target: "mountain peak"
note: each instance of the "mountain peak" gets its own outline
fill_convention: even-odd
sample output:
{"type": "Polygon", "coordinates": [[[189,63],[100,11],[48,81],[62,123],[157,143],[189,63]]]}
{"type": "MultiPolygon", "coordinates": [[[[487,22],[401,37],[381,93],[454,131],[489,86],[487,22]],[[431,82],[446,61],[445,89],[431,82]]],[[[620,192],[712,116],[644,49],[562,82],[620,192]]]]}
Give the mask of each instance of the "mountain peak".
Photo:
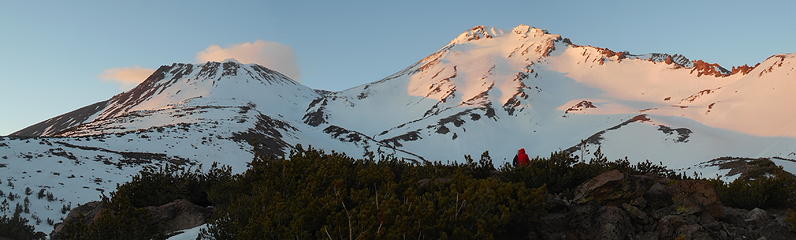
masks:
{"type": "Polygon", "coordinates": [[[549,34],[547,30],[542,29],[523,24],[519,24],[521,25],[516,26],[512,31],[514,34],[526,37],[536,37],[541,36],[547,34],[549,34]]]}
{"type": "Polygon", "coordinates": [[[550,40],[557,40],[561,39],[561,36],[557,34],[551,34],[546,30],[523,24],[520,24],[512,29],[509,34],[502,29],[481,25],[476,26],[460,34],[450,42],[447,46],[448,47],[459,44],[489,39],[494,39],[510,37],[513,39],[519,38],[520,45],[529,41],[539,41],[546,42],[550,40]]]}
{"type": "Polygon", "coordinates": [[[489,27],[482,25],[478,25],[462,33],[453,40],[450,44],[456,44],[479,40],[484,39],[490,39],[499,36],[503,34],[503,30],[497,29],[493,27],[489,27]]]}

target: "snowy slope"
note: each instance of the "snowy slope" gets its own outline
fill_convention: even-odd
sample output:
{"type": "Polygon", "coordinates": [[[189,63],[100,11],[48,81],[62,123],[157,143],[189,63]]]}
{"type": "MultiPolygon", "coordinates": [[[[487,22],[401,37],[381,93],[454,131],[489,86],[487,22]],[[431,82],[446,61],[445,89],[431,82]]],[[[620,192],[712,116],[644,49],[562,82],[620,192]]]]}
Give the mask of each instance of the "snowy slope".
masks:
{"type": "Polygon", "coordinates": [[[357,157],[378,157],[387,154],[414,160],[420,157],[399,149],[395,149],[353,131],[342,128],[317,128],[305,124],[300,120],[310,101],[321,96],[318,92],[299,84],[281,74],[257,65],[246,65],[229,61],[224,63],[213,62],[202,64],[176,64],[162,67],[139,86],[101,103],[86,107],[91,111],[78,111],[57,117],[19,132],[14,135],[37,132],[47,136],[24,137],[16,136],[0,138],[0,190],[8,207],[0,207],[0,213],[12,214],[17,204],[29,207],[22,215],[33,220],[38,230],[47,232],[52,229],[51,220],[58,223],[65,215],[61,208],[97,200],[100,193],[113,191],[116,185],[128,181],[145,166],[158,166],[164,164],[177,164],[187,167],[209,166],[214,162],[231,166],[235,172],[243,171],[254,157],[253,150],[258,149],[272,156],[286,156],[297,144],[338,152],[357,157]],[[37,193],[42,190],[46,193],[52,193],[53,198],[38,198],[37,193]],[[35,191],[29,197],[25,188],[35,191]]]}
{"type": "Polygon", "coordinates": [[[576,44],[562,36],[522,24],[508,31],[479,26],[464,32],[433,54],[382,80],[336,92],[314,90],[265,67],[232,61],[162,66],[136,88],[108,99],[28,127],[0,140],[0,191],[21,196],[9,202],[11,211],[17,203],[24,204],[25,188],[31,188],[30,211],[25,216],[43,221],[36,226],[43,231],[51,229],[45,218],[57,221],[64,215],[55,209],[96,199],[96,195],[130,179],[141,167],[172,163],[188,166],[209,166],[213,161],[232,166],[234,171],[243,171],[256,149],[273,156],[285,156],[298,144],[361,157],[392,155],[411,161],[461,161],[464,155],[478,155],[487,150],[499,165],[511,159],[518,148],[525,147],[530,155],[545,156],[554,151],[568,151],[575,155],[591,155],[598,147],[611,159],[628,157],[632,161],[651,161],[705,176],[726,175],[731,172],[708,162],[723,157],[770,158],[790,172],[796,172],[796,126],[790,104],[794,101],[795,54],[773,56],[758,65],[728,68],[675,54],[636,54],[576,44]],[[53,193],[55,200],[35,197],[40,189],[53,193]]]}
{"type": "Polygon", "coordinates": [[[498,160],[510,159],[517,148],[524,147],[534,154],[543,156],[552,151],[566,150],[592,135],[642,114],[661,122],[642,134],[635,134],[631,127],[618,129],[598,144],[606,144],[608,156],[612,158],[631,157],[638,161],[651,160],[663,162],[677,168],[688,168],[700,162],[723,156],[773,157],[790,155],[794,150],[792,112],[785,110],[791,101],[787,94],[794,85],[788,82],[792,64],[789,55],[775,56],[756,67],[741,66],[728,70],[718,65],[689,59],[681,55],[657,54],[638,55],[590,46],[580,46],[558,35],[520,24],[509,32],[478,26],[462,34],[435,53],[404,70],[382,80],[328,95],[314,104],[305,119],[308,124],[322,126],[326,124],[354,126],[375,139],[434,160],[455,160],[466,154],[475,155],[487,150],[498,160]],[[671,136],[659,127],[691,132],[693,141],[667,141],[671,136]],[[636,153],[632,144],[650,141],[651,147],[636,153]],[[728,149],[732,145],[747,146],[728,149]]]}
{"type": "MultiPolygon", "coordinates": [[[[378,151],[380,144],[366,138],[355,141],[348,139],[339,130],[332,132],[302,124],[301,119],[311,100],[321,97],[318,92],[300,84],[279,73],[258,65],[242,64],[230,60],[225,62],[210,62],[203,64],[174,64],[160,68],[136,88],[116,96],[105,102],[85,120],[72,124],[74,117],[65,122],[58,122],[37,130],[29,129],[28,132],[41,132],[33,135],[56,136],[62,137],[101,136],[108,138],[109,133],[117,136],[134,133],[136,137],[155,137],[140,134],[144,132],[162,132],[164,127],[174,127],[185,131],[163,134],[156,139],[173,138],[181,139],[202,138],[193,146],[205,146],[214,139],[218,142],[247,140],[242,138],[253,138],[266,133],[273,140],[269,148],[274,155],[283,156],[295,145],[300,143],[345,152],[355,156],[362,156],[368,151],[378,151]]],[[[139,144],[123,144],[118,141],[133,141],[111,136],[100,144],[129,150],[144,151],[170,151],[178,145],[169,145],[166,140],[150,144],[146,140],[139,144]]],[[[180,154],[188,158],[215,158],[222,153],[216,149],[207,149],[210,155],[200,155],[206,150],[194,149],[180,154]]],[[[56,121],[68,118],[60,116],[43,123],[56,121]]],[[[174,144],[186,144],[183,139],[174,144]]],[[[12,135],[27,135],[19,132],[12,135]]]]}
{"type": "Polygon", "coordinates": [[[158,154],[118,151],[89,146],[85,142],[91,140],[83,138],[2,138],[0,144],[0,177],[3,200],[0,206],[0,212],[11,214],[18,205],[23,210],[22,216],[29,218],[39,231],[51,231],[53,222],[60,222],[69,208],[85,202],[98,200],[100,193],[113,191],[116,185],[130,180],[131,174],[141,170],[144,165],[156,166],[170,162],[180,162],[186,160],[165,154],[158,154]]]}

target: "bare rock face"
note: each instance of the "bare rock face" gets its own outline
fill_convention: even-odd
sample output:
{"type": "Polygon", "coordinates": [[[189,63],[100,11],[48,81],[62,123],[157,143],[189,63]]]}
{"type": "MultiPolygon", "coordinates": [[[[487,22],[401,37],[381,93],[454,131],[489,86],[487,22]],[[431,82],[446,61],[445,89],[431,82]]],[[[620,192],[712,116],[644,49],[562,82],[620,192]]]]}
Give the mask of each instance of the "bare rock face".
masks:
{"type": "Polygon", "coordinates": [[[638,175],[631,175],[614,169],[603,173],[581,184],[575,190],[570,200],[564,194],[548,197],[549,212],[542,216],[539,227],[528,235],[533,239],[727,239],[796,239],[796,232],[790,231],[790,226],[782,221],[783,215],[759,209],[749,210],[731,208],[723,206],[714,187],[710,182],[699,180],[680,180],[638,175]]]}
{"type": "Polygon", "coordinates": [[[612,170],[601,174],[593,178],[582,184],[576,189],[574,201],[583,202],[588,201],[590,196],[603,195],[599,192],[611,193],[613,189],[604,186],[608,185],[607,184],[616,182],[624,179],[624,174],[617,170],[612,170]]]}
{"type": "Polygon", "coordinates": [[[645,176],[629,176],[617,170],[612,170],[603,173],[585,182],[576,188],[573,200],[578,203],[585,203],[593,201],[610,205],[621,205],[621,203],[642,197],[651,186],[655,183],[655,179],[645,176]]]}

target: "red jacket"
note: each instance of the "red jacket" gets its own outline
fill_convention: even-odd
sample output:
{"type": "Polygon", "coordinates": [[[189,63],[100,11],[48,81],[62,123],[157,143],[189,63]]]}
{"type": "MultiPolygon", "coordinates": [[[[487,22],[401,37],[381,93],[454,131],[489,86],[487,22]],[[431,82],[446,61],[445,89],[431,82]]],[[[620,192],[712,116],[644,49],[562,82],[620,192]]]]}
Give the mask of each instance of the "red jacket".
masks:
{"type": "Polygon", "coordinates": [[[518,152],[514,159],[514,164],[518,166],[524,166],[528,164],[530,160],[529,159],[528,155],[525,153],[525,149],[524,148],[520,148],[518,152]]]}

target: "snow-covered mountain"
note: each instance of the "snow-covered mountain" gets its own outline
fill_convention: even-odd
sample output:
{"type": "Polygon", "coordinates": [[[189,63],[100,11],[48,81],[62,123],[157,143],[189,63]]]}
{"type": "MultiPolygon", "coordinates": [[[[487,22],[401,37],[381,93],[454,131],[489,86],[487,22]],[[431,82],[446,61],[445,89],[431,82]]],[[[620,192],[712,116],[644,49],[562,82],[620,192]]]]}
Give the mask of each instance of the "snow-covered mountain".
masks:
{"type": "Polygon", "coordinates": [[[98,193],[111,191],[143,167],[171,163],[208,166],[214,162],[230,165],[236,171],[243,171],[256,148],[275,156],[284,156],[299,144],[360,157],[396,156],[411,161],[461,161],[466,154],[478,155],[487,150],[499,164],[511,159],[518,148],[525,147],[530,154],[543,156],[555,151],[569,151],[577,155],[591,155],[599,146],[610,159],[628,157],[632,162],[649,160],[706,176],[727,175],[730,170],[721,168],[716,160],[722,157],[756,158],[767,157],[794,173],[796,168],[796,125],[791,120],[796,116],[789,104],[796,102],[794,78],[795,55],[775,55],[757,65],[728,68],[679,55],[661,54],[636,54],[576,44],[564,37],[522,24],[509,31],[479,26],[467,31],[419,62],[379,81],[336,92],[314,90],[265,67],[232,61],[162,66],[136,88],[105,100],[31,126],[0,140],[0,193],[11,210],[30,201],[26,216],[42,221],[36,225],[44,232],[52,228],[45,219],[58,221],[64,215],[59,209],[96,199],[98,193]]]}
{"type": "MultiPolygon", "coordinates": [[[[414,65],[380,81],[329,94],[312,106],[304,122],[322,127],[326,125],[352,126],[380,141],[434,160],[456,159],[465,154],[475,155],[486,149],[500,160],[511,158],[516,149],[523,147],[538,155],[560,150],[583,150],[588,153],[601,145],[610,158],[629,157],[638,161],[661,161],[675,168],[689,168],[700,162],[724,156],[769,157],[794,158],[796,126],[789,122],[796,116],[787,106],[794,100],[788,95],[796,85],[789,83],[794,72],[794,55],[776,55],[755,67],[741,66],[728,70],[718,65],[690,59],[680,55],[654,54],[637,55],[601,48],[577,45],[558,35],[521,24],[509,32],[478,26],[462,34],[438,51],[414,65]]],[[[713,176],[713,171],[699,170],[713,176]]]]}

